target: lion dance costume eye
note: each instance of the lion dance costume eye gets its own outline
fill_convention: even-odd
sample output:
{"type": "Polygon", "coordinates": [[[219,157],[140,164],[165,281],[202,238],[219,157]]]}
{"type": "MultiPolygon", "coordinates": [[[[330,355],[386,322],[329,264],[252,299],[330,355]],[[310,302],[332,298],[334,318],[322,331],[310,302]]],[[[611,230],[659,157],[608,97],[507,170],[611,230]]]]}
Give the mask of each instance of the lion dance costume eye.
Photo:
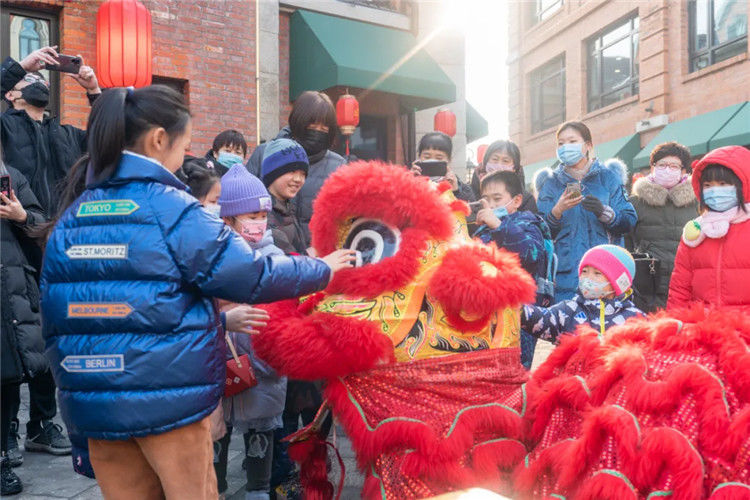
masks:
{"type": "MultiPolygon", "coordinates": [[[[750,322],[721,314],[722,329],[701,326],[719,319],[682,315],[696,324],[684,330],[699,338],[684,341],[704,349],[702,358],[685,360],[683,343],[668,341],[676,323],[672,320],[641,320],[615,328],[602,339],[592,330],[583,329],[560,346],[530,380],[520,364],[519,306],[535,299],[535,285],[514,254],[469,240],[466,229],[467,204],[454,199],[447,183],[436,185],[399,167],[375,162],[359,162],[339,168],[326,182],[315,201],[311,226],[312,244],[320,256],[342,247],[357,250],[357,267],[337,272],[324,291],[299,299],[266,305],[272,320],[252,341],[257,354],[281,373],[297,379],[324,380],[327,405],[350,437],[360,469],[366,476],[362,497],[390,499],[421,498],[477,486],[521,498],[645,498],[653,492],[678,498],[702,498],[715,489],[714,498],[750,498],[750,356],[747,346],[750,322]],[[710,344],[710,338],[723,338],[725,345],[710,344]],[[701,366],[680,370],[680,364],[691,363],[701,366]]],[[[332,498],[334,488],[327,480],[325,437],[317,435],[315,423],[291,437],[290,455],[300,463],[305,498],[332,498]]]]}

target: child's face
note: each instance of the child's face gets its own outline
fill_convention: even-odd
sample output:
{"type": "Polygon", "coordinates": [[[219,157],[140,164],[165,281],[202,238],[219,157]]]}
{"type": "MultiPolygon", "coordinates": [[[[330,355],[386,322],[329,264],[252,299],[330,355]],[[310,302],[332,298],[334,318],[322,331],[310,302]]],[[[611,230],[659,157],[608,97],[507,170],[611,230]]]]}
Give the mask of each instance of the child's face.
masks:
{"type": "Polygon", "coordinates": [[[241,145],[229,145],[225,145],[220,147],[218,151],[214,151],[214,156],[217,158],[223,152],[235,154],[243,158],[244,158],[244,154],[241,145]]]}
{"type": "Polygon", "coordinates": [[[286,173],[277,178],[269,187],[269,191],[275,196],[283,200],[288,200],[294,198],[304,184],[306,177],[304,170],[294,170],[296,171],[286,173]]]}
{"type": "Polygon", "coordinates": [[[207,194],[202,198],[198,201],[204,206],[210,205],[214,205],[218,204],[218,201],[221,194],[221,183],[218,181],[216,181],[211,188],[207,194]]]}
{"type": "Polygon", "coordinates": [[[589,280],[596,286],[597,290],[601,290],[601,295],[595,293],[593,294],[586,290],[581,290],[581,291],[585,298],[612,298],[615,296],[615,292],[605,275],[595,268],[591,266],[584,266],[578,279],[582,281],[585,279],[589,280]]]}
{"type": "Polygon", "coordinates": [[[506,187],[505,184],[498,182],[493,182],[488,185],[487,184],[482,192],[482,197],[489,203],[489,208],[493,210],[500,207],[505,207],[509,214],[515,213],[521,205],[523,199],[522,195],[511,196],[506,187]]]}
{"type": "Polygon", "coordinates": [[[250,242],[256,242],[260,241],[265,233],[267,226],[267,211],[260,211],[251,213],[243,214],[236,216],[232,219],[228,218],[223,219],[228,225],[245,239],[250,242]]]}
{"type": "Polygon", "coordinates": [[[717,180],[713,180],[715,181],[706,181],[702,182],[702,189],[704,189],[712,187],[729,186],[734,186],[730,183],[726,183],[728,182],[717,180]]]}
{"type": "Polygon", "coordinates": [[[419,155],[419,161],[434,160],[450,162],[450,158],[446,152],[440,150],[434,149],[424,149],[419,155]]]}

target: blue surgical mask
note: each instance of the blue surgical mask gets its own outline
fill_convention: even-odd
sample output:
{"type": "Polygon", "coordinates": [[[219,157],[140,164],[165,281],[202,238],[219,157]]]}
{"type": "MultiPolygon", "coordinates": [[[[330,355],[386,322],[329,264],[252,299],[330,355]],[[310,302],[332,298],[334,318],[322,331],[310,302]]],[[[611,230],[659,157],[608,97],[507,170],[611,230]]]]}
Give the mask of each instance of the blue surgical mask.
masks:
{"type": "Polygon", "coordinates": [[[714,186],[703,189],[703,197],[706,205],[714,212],[724,212],[738,205],[737,191],[735,186],[714,186]]]}
{"type": "Polygon", "coordinates": [[[565,166],[571,166],[575,165],[583,159],[583,143],[570,143],[561,145],[557,148],[557,156],[560,162],[565,166]]]}
{"type": "Polygon", "coordinates": [[[608,286],[608,282],[598,282],[586,277],[579,277],[579,289],[584,298],[589,299],[599,299],[607,295],[609,292],[605,290],[608,286]]]}
{"type": "Polygon", "coordinates": [[[501,219],[508,215],[510,215],[509,214],[506,207],[502,206],[503,207],[498,207],[493,210],[494,215],[499,219],[501,219]]]}
{"type": "Polygon", "coordinates": [[[243,163],[243,158],[237,154],[226,152],[220,152],[217,161],[226,168],[230,168],[234,165],[238,163],[243,163]]]}

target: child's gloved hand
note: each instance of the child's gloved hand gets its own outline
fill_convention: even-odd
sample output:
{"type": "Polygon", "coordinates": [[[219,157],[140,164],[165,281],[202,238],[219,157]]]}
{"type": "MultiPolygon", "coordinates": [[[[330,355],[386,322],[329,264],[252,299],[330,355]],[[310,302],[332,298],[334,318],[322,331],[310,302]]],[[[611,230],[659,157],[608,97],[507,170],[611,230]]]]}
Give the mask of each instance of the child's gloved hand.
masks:
{"type": "Polygon", "coordinates": [[[331,270],[331,275],[340,270],[353,267],[356,260],[356,253],[354,250],[346,249],[339,249],[326,256],[321,258],[329,267],[331,270]]]}
{"type": "Polygon", "coordinates": [[[259,334],[258,328],[264,328],[270,318],[267,312],[261,309],[246,305],[241,305],[226,312],[226,329],[229,331],[250,334],[259,334]]]}

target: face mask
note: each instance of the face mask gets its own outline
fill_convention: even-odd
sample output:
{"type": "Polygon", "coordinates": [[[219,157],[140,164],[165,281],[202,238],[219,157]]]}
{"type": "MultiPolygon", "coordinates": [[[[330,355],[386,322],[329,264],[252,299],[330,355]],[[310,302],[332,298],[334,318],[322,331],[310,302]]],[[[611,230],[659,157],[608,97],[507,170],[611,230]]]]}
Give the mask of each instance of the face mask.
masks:
{"type": "Polygon", "coordinates": [[[208,204],[203,207],[206,211],[217,217],[217,218],[220,217],[220,213],[221,209],[220,205],[216,204],[208,204]]]}
{"type": "Polygon", "coordinates": [[[564,144],[558,147],[557,152],[557,156],[560,162],[565,166],[571,166],[575,165],[583,159],[583,143],[571,143],[569,144],[564,144]]]}
{"type": "Polygon", "coordinates": [[[487,163],[485,167],[486,173],[488,174],[492,173],[496,171],[514,171],[514,165],[508,165],[497,163],[487,163]]]}
{"type": "Polygon", "coordinates": [[[260,241],[265,233],[267,226],[267,219],[263,219],[261,220],[250,220],[240,221],[241,229],[240,234],[248,243],[256,243],[260,241]]]}
{"type": "Polygon", "coordinates": [[[670,189],[678,184],[682,178],[682,170],[665,167],[655,167],[654,169],[653,178],[654,182],[667,189],[670,189]]]}
{"type": "Polygon", "coordinates": [[[314,156],[329,148],[329,134],[318,130],[306,129],[304,135],[299,142],[303,147],[308,156],[314,156]]]}
{"type": "Polygon", "coordinates": [[[735,186],[714,186],[714,187],[703,188],[703,197],[706,205],[714,212],[724,212],[737,206],[738,204],[737,194],[735,186]]]}
{"type": "Polygon", "coordinates": [[[21,91],[21,96],[27,103],[34,107],[45,108],[49,102],[49,89],[43,82],[36,82],[24,87],[21,91]]]}
{"type": "Polygon", "coordinates": [[[217,158],[217,162],[227,168],[231,168],[235,164],[243,162],[243,158],[237,154],[226,152],[221,152],[217,158]]]}
{"type": "Polygon", "coordinates": [[[584,297],[587,299],[600,299],[610,293],[604,290],[608,287],[608,282],[598,282],[586,277],[581,277],[579,280],[579,289],[584,297]]]}

